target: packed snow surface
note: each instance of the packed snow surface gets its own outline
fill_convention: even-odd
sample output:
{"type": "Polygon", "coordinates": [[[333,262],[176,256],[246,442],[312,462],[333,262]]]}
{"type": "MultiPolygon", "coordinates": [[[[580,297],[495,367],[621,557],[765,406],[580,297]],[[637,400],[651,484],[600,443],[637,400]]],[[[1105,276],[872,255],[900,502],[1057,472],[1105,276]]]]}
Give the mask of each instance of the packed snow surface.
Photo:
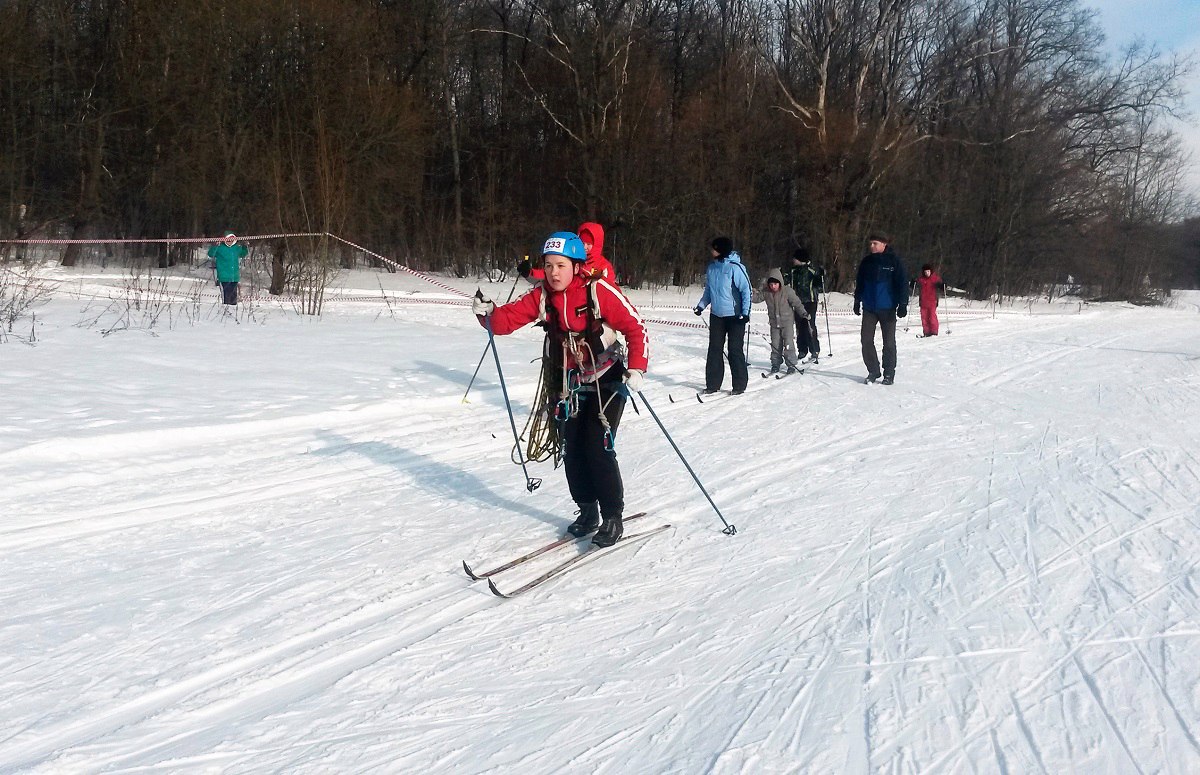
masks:
{"type": "MultiPolygon", "coordinates": [[[[506,602],[463,575],[461,560],[485,569],[561,535],[574,512],[562,474],[546,462],[529,468],[546,482],[532,495],[510,457],[513,439],[490,353],[465,404],[462,397],[488,338],[457,296],[411,277],[387,300],[374,279],[332,296],[319,320],[261,299],[223,316],[208,289],[187,315],[122,326],[92,316],[105,277],[77,273],[37,313],[35,346],[9,339],[0,354],[0,772],[685,773],[1200,772],[1200,319],[1194,294],[1157,309],[1071,303],[943,309],[943,336],[921,340],[915,306],[900,337],[896,385],[863,385],[856,320],[845,296],[830,297],[832,344],[808,374],[779,381],[757,378],[768,358],[762,307],[752,320],[750,391],[700,405],[706,334],[690,311],[698,291],[631,291],[651,327],[651,365],[644,394],[737,534],[728,536],[648,412],[627,408],[617,444],[631,511],[672,528],[506,602]]],[[[496,340],[520,429],[532,404],[542,332],[533,328],[496,340]]],[[[513,589],[553,563],[525,565],[496,577],[500,589],[513,589]]],[[[483,285],[502,301],[512,284],[483,285]]],[[[472,293],[474,281],[444,281],[472,293]]]]}

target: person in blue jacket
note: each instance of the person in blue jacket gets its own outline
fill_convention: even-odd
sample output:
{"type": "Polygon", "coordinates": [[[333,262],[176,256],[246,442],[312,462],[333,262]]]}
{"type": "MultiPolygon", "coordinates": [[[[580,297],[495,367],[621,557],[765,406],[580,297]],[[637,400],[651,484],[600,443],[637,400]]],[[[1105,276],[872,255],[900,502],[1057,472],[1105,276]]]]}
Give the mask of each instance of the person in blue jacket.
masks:
{"type": "Polygon", "coordinates": [[[707,267],[705,290],[693,312],[698,316],[711,304],[709,323],[709,342],[706,365],[706,393],[714,393],[720,390],[724,377],[723,351],[727,342],[733,395],[745,392],[748,380],[748,369],[744,349],[745,334],[750,314],[752,292],[747,271],[733,245],[731,238],[722,236],[711,241],[712,259],[707,267]]]}
{"type": "Polygon", "coordinates": [[[866,383],[873,383],[881,378],[880,363],[875,344],[875,331],[877,325],[882,332],[883,342],[882,379],[884,385],[893,385],[897,360],[896,339],[896,319],[906,317],[908,301],[908,280],[901,260],[891,247],[889,238],[880,232],[868,236],[868,253],[862,260],[858,268],[854,296],[853,314],[862,316],[861,337],[862,356],[868,372],[866,383]]]}
{"type": "Polygon", "coordinates": [[[247,249],[243,244],[238,244],[236,235],[230,231],[226,231],[222,241],[208,250],[208,256],[214,260],[214,265],[216,278],[222,289],[223,303],[227,305],[236,305],[238,297],[238,285],[240,281],[240,262],[247,254],[247,249]]]}

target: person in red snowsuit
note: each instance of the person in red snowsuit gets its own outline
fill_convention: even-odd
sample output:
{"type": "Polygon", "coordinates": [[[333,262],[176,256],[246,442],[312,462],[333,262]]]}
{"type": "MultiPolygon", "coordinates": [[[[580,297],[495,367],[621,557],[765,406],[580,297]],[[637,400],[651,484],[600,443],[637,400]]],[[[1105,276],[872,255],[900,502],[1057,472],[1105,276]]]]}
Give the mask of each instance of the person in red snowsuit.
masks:
{"type": "Polygon", "coordinates": [[[547,385],[560,431],[565,471],[571,494],[579,509],[579,517],[567,530],[579,537],[599,528],[592,542],[599,546],[611,546],[623,533],[624,488],[613,444],[628,393],[640,391],[648,360],[648,336],[641,316],[616,285],[601,277],[587,277],[587,254],[579,237],[569,232],[557,232],[543,246],[543,280],[516,301],[500,306],[477,294],[472,310],[495,335],[507,335],[536,320],[547,328],[547,344],[543,358],[548,362],[547,385]]]}
{"type": "Polygon", "coordinates": [[[939,328],[939,323],[937,315],[937,308],[939,301],[939,289],[944,290],[944,285],[941,277],[935,272],[930,264],[923,264],[921,273],[915,280],[919,294],[919,302],[921,322],[924,336],[937,336],[939,328]]]}
{"type": "MultiPolygon", "coordinates": [[[[587,258],[582,273],[586,280],[595,277],[606,280],[613,285],[619,287],[614,267],[603,254],[604,240],[605,236],[603,227],[597,222],[584,222],[578,227],[577,234],[584,247],[587,258]]],[[[535,283],[544,280],[544,269],[532,265],[527,259],[518,265],[518,272],[530,282],[535,283]]]]}

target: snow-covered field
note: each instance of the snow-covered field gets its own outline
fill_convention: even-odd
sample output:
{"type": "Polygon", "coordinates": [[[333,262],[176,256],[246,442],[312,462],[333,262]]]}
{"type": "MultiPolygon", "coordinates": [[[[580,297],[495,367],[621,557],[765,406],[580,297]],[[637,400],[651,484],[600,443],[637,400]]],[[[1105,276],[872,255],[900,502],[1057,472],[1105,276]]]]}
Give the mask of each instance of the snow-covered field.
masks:
{"type": "MultiPolygon", "coordinates": [[[[1071,303],[989,310],[951,305],[949,335],[922,341],[902,334],[896,386],[867,386],[846,297],[832,300],[832,356],[798,379],[753,381],[747,395],[700,405],[689,396],[701,384],[706,337],[688,310],[696,293],[633,292],[652,329],[651,369],[645,394],[738,534],[730,538],[647,412],[627,411],[618,444],[630,508],[674,528],[507,602],[464,577],[461,560],[490,566],[561,533],[573,514],[561,471],[535,464],[543,488],[526,493],[490,357],[467,403],[460,400],[487,339],[467,309],[416,278],[388,277],[402,301],[331,301],[320,320],[265,302],[224,318],[208,298],[174,326],[101,332],[75,294],[114,282],[80,270],[38,314],[37,346],[0,345],[0,772],[575,773],[1200,772],[1200,318],[1194,293],[1161,310],[1071,303]]],[[[532,329],[497,341],[520,425],[532,400],[541,332],[532,329]]],[[[536,574],[540,566],[499,576],[507,590],[536,574]]],[[[767,359],[764,339],[753,336],[754,375],[767,359]]],[[[381,295],[374,276],[357,283],[363,295],[381,295]]],[[[503,300],[511,284],[490,287],[503,300]]]]}

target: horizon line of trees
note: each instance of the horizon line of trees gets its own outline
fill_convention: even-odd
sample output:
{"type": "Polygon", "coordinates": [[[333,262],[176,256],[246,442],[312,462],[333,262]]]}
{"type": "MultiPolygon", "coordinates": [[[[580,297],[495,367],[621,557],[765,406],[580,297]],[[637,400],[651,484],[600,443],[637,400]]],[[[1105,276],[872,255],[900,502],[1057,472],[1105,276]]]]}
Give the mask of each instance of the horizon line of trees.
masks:
{"type": "MultiPolygon", "coordinates": [[[[1200,283],[1200,224],[1184,183],[1187,158],[1166,120],[1178,112],[1189,61],[1137,43],[1110,60],[1094,13],[1076,0],[193,0],[9,0],[0,7],[0,239],[44,233],[77,238],[187,236],[224,231],[332,232],[404,259],[415,268],[471,273],[510,267],[551,232],[596,219],[608,228],[606,251],[626,283],[688,283],[701,275],[713,236],[731,235],[753,269],[785,264],[795,246],[804,245],[829,272],[831,289],[849,289],[867,231],[887,230],[910,267],[929,262],[972,296],[1028,294],[1071,278],[1100,297],[1135,298],[1200,283]]],[[[80,258],[68,247],[63,264],[80,258]]]]}

